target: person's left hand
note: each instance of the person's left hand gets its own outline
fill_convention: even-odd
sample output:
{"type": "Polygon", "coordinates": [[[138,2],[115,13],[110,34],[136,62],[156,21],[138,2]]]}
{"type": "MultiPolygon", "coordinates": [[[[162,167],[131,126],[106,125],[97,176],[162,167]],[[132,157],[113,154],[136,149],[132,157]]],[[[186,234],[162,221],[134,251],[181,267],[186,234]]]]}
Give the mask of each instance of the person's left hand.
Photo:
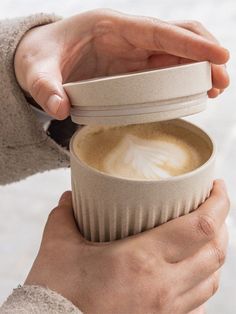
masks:
{"type": "Polygon", "coordinates": [[[15,68],[16,76],[21,87],[32,96],[41,107],[52,116],[58,119],[64,119],[69,115],[70,103],[62,84],[68,82],[115,74],[162,67],[191,62],[209,60],[212,64],[213,89],[208,92],[209,97],[215,97],[229,85],[229,78],[224,65],[229,60],[229,54],[205,28],[197,21],[167,22],[151,17],[141,17],[124,14],[110,10],[100,9],[87,12],[50,24],[34,28],[25,34],[18,47],[15,56],[15,68]]]}
{"type": "Polygon", "coordinates": [[[46,287],[59,293],[75,304],[85,313],[160,313],[203,314],[204,309],[199,307],[215,294],[219,285],[219,270],[224,263],[227,249],[228,237],[225,221],[229,210],[229,202],[225,185],[220,181],[216,181],[210,196],[197,210],[187,215],[177,218],[150,230],[116,241],[101,243],[93,243],[84,239],[78,229],[73,214],[71,193],[65,192],[60,200],[58,206],[50,213],[44,232],[42,241],[38,255],[24,284],[46,287]]]}

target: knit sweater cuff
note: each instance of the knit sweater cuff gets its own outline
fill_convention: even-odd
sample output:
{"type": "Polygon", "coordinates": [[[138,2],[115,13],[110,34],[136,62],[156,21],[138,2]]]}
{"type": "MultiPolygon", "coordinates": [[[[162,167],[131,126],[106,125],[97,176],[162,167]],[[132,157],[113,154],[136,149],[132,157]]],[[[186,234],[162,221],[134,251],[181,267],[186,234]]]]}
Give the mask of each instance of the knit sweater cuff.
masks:
{"type": "Polygon", "coordinates": [[[38,286],[25,285],[25,286],[14,289],[12,294],[8,298],[0,309],[0,314],[32,314],[30,313],[39,314],[43,313],[54,314],[58,314],[62,313],[65,314],[69,313],[74,314],[82,314],[82,312],[68,300],[59,294],[49,289],[38,286]]]}
{"type": "Polygon", "coordinates": [[[0,72],[1,76],[0,85],[0,131],[1,135],[0,148],[0,184],[5,184],[22,179],[35,173],[67,166],[69,165],[69,153],[59,145],[46,134],[42,127],[38,122],[31,107],[27,101],[24,94],[17,81],[14,69],[14,56],[18,44],[27,31],[34,27],[54,22],[61,19],[53,14],[45,14],[41,13],[27,17],[3,20],[0,21],[0,72]]]}

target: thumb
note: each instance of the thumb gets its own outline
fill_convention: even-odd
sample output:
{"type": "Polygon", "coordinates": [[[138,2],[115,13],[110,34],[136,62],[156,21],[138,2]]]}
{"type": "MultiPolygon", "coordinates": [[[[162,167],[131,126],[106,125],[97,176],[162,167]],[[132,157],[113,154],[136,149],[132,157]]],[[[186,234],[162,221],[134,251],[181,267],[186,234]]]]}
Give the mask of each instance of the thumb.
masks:
{"type": "Polygon", "coordinates": [[[60,71],[56,67],[51,65],[46,68],[45,69],[46,65],[36,64],[38,65],[34,65],[30,72],[28,79],[27,78],[29,88],[27,89],[36,102],[51,116],[57,119],[62,120],[68,117],[70,108],[70,102],[67,95],[64,90],[62,84],[62,79],[60,71]]]}
{"type": "Polygon", "coordinates": [[[81,242],[84,239],[80,233],[75,220],[73,211],[72,202],[72,196],[70,191],[68,191],[63,193],[59,201],[58,206],[53,209],[49,215],[44,231],[42,243],[46,243],[51,240],[61,239],[74,242],[77,241],[81,242]]]}

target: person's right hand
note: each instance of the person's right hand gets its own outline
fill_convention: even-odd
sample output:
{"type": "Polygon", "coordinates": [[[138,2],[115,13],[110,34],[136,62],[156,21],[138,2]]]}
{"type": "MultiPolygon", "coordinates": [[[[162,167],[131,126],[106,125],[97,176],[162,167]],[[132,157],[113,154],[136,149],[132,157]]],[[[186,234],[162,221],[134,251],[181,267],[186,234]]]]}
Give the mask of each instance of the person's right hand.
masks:
{"type": "Polygon", "coordinates": [[[213,87],[208,93],[209,97],[215,98],[229,85],[229,77],[225,65],[229,58],[229,52],[219,44],[212,34],[199,22],[191,21],[166,22],[153,17],[135,16],[105,9],[98,9],[79,14],[51,24],[36,27],[27,32],[17,47],[15,58],[15,73],[20,86],[49,114],[58,119],[65,119],[69,114],[70,102],[63,88],[63,83],[129,72],[165,67],[197,61],[203,61],[208,60],[212,65],[212,75],[213,87]]]}
{"type": "Polygon", "coordinates": [[[220,181],[216,181],[210,197],[199,209],[185,216],[176,219],[146,232],[117,241],[105,243],[94,243],[86,241],[79,233],[74,219],[71,200],[71,193],[64,193],[57,208],[53,210],[48,219],[39,253],[25,283],[29,285],[41,285],[56,291],[71,301],[85,313],[122,314],[136,313],[185,314],[197,308],[204,303],[216,292],[219,282],[219,275],[218,271],[225,259],[227,243],[227,234],[225,221],[229,208],[229,203],[224,184],[220,181]]]}

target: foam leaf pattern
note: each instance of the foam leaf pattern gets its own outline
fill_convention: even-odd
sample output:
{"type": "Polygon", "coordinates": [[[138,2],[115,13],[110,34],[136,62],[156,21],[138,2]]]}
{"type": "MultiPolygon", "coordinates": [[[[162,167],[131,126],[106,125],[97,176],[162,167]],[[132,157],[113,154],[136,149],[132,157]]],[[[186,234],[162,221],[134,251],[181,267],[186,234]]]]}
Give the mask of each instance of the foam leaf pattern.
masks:
{"type": "Polygon", "coordinates": [[[185,167],[185,164],[188,158],[186,151],[181,146],[174,142],[157,139],[158,140],[143,139],[131,134],[126,134],[117,147],[109,153],[104,160],[104,170],[114,176],[123,177],[129,177],[135,179],[161,179],[170,177],[174,175],[172,172],[185,167]]]}

